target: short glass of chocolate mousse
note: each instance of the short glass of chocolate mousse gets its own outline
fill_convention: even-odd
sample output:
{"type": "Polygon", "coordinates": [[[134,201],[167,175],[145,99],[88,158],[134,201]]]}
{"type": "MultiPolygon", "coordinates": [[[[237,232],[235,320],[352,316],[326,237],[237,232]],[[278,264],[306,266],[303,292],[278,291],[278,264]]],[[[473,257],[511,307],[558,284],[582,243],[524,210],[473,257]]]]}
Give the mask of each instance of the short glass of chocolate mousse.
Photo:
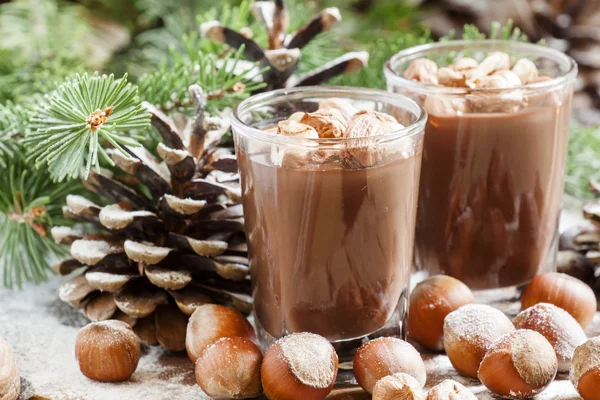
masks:
{"type": "Polygon", "coordinates": [[[279,90],[253,96],[241,103],[233,113],[232,122],[242,186],[243,201],[249,248],[255,317],[261,343],[266,346],[276,339],[293,332],[310,332],[322,335],[334,344],[342,360],[366,338],[383,335],[403,337],[413,253],[415,220],[422,149],[422,140],[426,117],[421,106],[406,97],[383,91],[354,88],[322,87],[307,87],[279,90]]]}
{"type": "Polygon", "coordinates": [[[424,144],[415,244],[417,267],[413,283],[428,275],[443,273],[458,278],[474,290],[480,301],[501,305],[518,296],[520,288],[540,272],[555,269],[558,225],[563,188],[573,85],[577,72],[576,63],[563,53],[544,46],[510,41],[483,40],[479,41],[450,41],[413,47],[396,54],[385,66],[388,90],[406,95],[423,105],[428,114],[424,144]]]}

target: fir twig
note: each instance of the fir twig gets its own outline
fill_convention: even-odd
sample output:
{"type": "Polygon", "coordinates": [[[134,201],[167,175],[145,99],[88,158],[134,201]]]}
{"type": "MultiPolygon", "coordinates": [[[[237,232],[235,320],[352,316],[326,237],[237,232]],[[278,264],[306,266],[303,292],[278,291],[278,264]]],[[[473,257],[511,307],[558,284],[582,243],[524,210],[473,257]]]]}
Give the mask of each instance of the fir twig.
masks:
{"type": "Polygon", "coordinates": [[[383,66],[394,54],[406,48],[422,44],[428,43],[432,41],[429,31],[424,32],[412,32],[399,34],[385,38],[374,39],[367,47],[369,54],[369,62],[366,67],[353,74],[342,75],[330,82],[333,85],[369,87],[384,89],[387,85],[383,73],[383,66]]]}
{"type": "Polygon", "coordinates": [[[567,167],[565,177],[565,192],[568,197],[580,200],[594,197],[589,190],[589,180],[600,180],[600,127],[590,127],[573,124],[570,129],[567,167]]]}
{"type": "Polygon", "coordinates": [[[0,242],[0,267],[4,286],[11,288],[15,286],[21,287],[23,281],[31,281],[38,283],[46,279],[49,271],[48,263],[51,259],[64,256],[66,252],[64,248],[56,244],[49,236],[49,230],[53,222],[63,223],[61,204],[66,195],[76,192],[81,185],[76,181],[53,183],[46,170],[32,170],[23,157],[24,149],[19,147],[12,153],[4,153],[0,157],[7,166],[0,171],[0,242]]]}
{"type": "MultiPolygon", "coordinates": [[[[478,27],[472,24],[465,24],[463,28],[462,39],[465,40],[480,40],[487,39],[506,40],[521,41],[525,42],[529,39],[518,27],[514,26],[512,19],[508,19],[504,26],[500,23],[496,21],[492,22],[488,35],[480,31],[478,27]]],[[[448,33],[449,34],[439,39],[442,41],[453,40],[456,36],[456,32],[453,30],[448,33]]]]}
{"type": "Polygon", "coordinates": [[[21,149],[19,143],[29,123],[29,111],[23,107],[10,103],[4,105],[0,104],[0,168],[7,168],[9,165],[9,160],[16,157],[20,153],[21,149]]]}
{"type": "Polygon", "coordinates": [[[158,72],[142,77],[139,82],[140,91],[142,98],[165,112],[176,111],[187,112],[193,109],[194,105],[187,89],[191,84],[198,84],[207,95],[207,101],[206,110],[213,115],[227,107],[233,107],[253,92],[265,86],[260,77],[264,69],[260,69],[257,63],[250,63],[242,59],[243,47],[236,51],[229,51],[221,60],[212,54],[197,53],[190,52],[189,56],[181,59],[172,66],[162,66],[158,72]]]}
{"type": "Polygon", "coordinates": [[[35,111],[31,123],[32,131],[28,133],[25,142],[32,150],[28,159],[34,160],[37,167],[48,166],[50,173],[54,180],[61,181],[67,178],[87,177],[92,166],[99,168],[99,156],[111,164],[113,163],[104,151],[105,141],[125,154],[121,145],[137,146],[137,142],[133,140],[133,130],[146,128],[149,124],[149,116],[145,111],[139,100],[136,87],[128,83],[126,77],[115,80],[113,75],[91,76],[84,74],[66,82],[44,100],[35,111]]]}

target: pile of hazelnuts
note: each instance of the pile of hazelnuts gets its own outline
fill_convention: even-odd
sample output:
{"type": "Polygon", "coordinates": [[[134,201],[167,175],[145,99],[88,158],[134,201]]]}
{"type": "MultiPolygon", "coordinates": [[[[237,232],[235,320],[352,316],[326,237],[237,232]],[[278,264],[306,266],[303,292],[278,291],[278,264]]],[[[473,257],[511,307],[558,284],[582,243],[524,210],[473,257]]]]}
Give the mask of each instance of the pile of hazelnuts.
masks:
{"type": "MultiPolygon", "coordinates": [[[[548,387],[558,372],[571,372],[571,379],[576,389],[585,400],[597,399],[600,391],[600,337],[588,340],[583,330],[592,320],[596,310],[596,299],[590,288],[581,281],[563,274],[547,273],[535,277],[522,296],[522,311],[512,321],[503,313],[492,307],[475,303],[474,294],[461,282],[449,276],[434,276],[418,284],[411,294],[408,325],[410,338],[422,346],[435,351],[445,350],[454,368],[462,375],[478,379],[493,393],[505,398],[522,399],[537,395],[548,387]]],[[[205,393],[215,399],[236,399],[256,397],[263,393],[271,400],[304,399],[323,399],[332,391],[338,371],[338,357],[332,345],[323,337],[310,333],[294,333],[279,340],[263,354],[257,346],[254,329],[242,314],[225,306],[206,304],[197,308],[189,320],[185,346],[190,359],[195,363],[195,378],[205,393]]],[[[353,359],[353,371],[358,384],[376,400],[405,399],[409,400],[476,399],[474,394],[458,382],[445,380],[425,393],[426,369],[419,352],[409,343],[396,338],[382,337],[367,342],[358,349],[353,359]]],[[[114,320],[92,323],[81,329],[76,340],[76,356],[83,374],[94,381],[112,382],[126,380],[134,373],[140,357],[140,341],[127,323],[114,320]]]]}
{"type": "Polygon", "coordinates": [[[477,379],[493,393],[504,398],[519,399],[530,398],[544,391],[552,382],[558,373],[570,372],[570,378],[575,388],[585,400],[597,399],[600,392],[600,336],[588,340],[584,330],[593,320],[597,307],[596,295],[585,283],[568,275],[559,273],[544,273],[535,277],[526,288],[521,299],[521,311],[512,321],[502,312],[492,307],[475,303],[475,297],[468,287],[458,280],[447,276],[434,276],[418,284],[411,294],[409,312],[409,334],[411,339],[430,350],[445,351],[454,368],[462,375],[477,379]]]}

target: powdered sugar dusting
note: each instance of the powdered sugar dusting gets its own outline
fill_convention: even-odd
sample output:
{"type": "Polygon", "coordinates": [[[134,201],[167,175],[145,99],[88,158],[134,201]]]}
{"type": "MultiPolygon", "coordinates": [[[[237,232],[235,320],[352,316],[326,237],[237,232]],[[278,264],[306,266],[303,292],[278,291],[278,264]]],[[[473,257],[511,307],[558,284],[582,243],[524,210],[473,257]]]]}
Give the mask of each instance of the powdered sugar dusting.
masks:
{"type": "Polygon", "coordinates": [[[328,387],[332,383],[335,373],[335,364],[333,354],[333,348],[329,342],[321,336],[309,333],[298,333],[285,337],[278,342],[283,356],[288,364],[293,375],[302,383],[309,386],[320,389],[328,387]]]}
{"type": "Polygon", "coordinates": [[[568,371],[575,348],[585,342],[587,338],[579,323],[566,311],[551,304],[543,303],[539,303],[521,312],[513,321],[517,329],[530,329],[536,331],[544,336],[552,345],[556,354],[559,364],[559,371],[568,371]]]}

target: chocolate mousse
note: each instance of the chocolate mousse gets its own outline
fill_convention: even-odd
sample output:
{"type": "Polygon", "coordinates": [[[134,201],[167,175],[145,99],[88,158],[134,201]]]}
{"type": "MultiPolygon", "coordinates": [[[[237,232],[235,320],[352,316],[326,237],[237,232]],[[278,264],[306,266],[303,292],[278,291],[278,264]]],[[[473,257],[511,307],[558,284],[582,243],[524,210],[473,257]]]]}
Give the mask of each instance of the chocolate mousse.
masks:
{"type": "Polygon", "coordinates": [[[334,341],[358,338],[377,331],[396,315],[396,309],[404,313],[412,261],[414,232],[421,153],[420,137],[397,139],[398,144],[386,146],[371,143],[370,139],[402,127],[388,114],[365,110],[348,113],[348,103],[342,111],[331,109],[320,110],[312,114],[297,113],[269,130],[275,134],[298,136],[309,141],[317,133],[320,138],[341,138],[340,144],[328,148],[307,146],[274,149],[266,154],[254,154],[238,149],[251,267],[255,313],[259,326],[275,339],[293,332],[314,332],[334,341]]]}

